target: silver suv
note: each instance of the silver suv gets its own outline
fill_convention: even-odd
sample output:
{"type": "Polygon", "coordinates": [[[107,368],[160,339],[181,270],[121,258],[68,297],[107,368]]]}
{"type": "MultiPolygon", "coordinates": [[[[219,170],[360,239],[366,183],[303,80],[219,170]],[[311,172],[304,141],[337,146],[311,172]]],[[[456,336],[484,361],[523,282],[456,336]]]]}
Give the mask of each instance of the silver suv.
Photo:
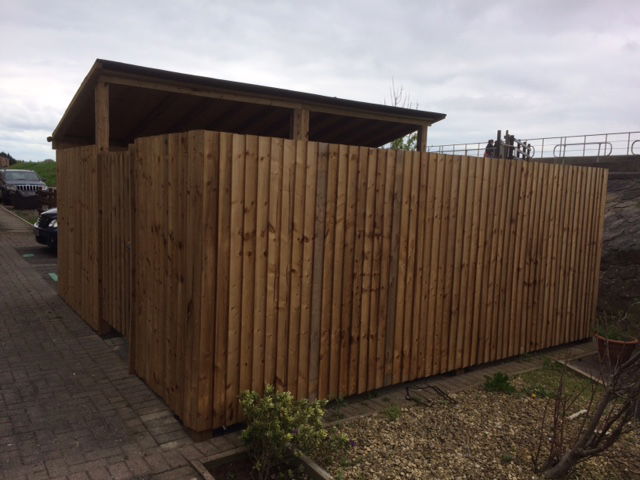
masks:
{"type": "Polygon", "coordinates": [[[23,192],[35,192],[42,190],[47,190],[47,186],[36,172],[29,170],[7,169],[0,169],[0,200],[4,203],[9,203],[12,195],[16,194],[18,191],[23,192]]]}

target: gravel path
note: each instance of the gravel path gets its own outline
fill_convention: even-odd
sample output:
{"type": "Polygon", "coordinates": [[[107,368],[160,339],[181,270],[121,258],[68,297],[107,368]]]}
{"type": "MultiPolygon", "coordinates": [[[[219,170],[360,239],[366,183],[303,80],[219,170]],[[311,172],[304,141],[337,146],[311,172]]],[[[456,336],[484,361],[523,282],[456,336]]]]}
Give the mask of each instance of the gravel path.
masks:
{"type": "MultiPolygon", "coordinates": [[[[393,415],[383,413],[347,422],[340,427],[356,444],[351,453],[351,466],[335,468],[331,472],[338,479],[533,479],[540,478],[532,473],[531,456],[534,450],[546,400],[524,396],[487,393],[478,389],[452,395],[459,402],[454,405],[439,401],[428,407],[418,406],[403,409],[398,419],[392,420],[393,415]]],[[[581,464],[571,478],[576,479],[627,479],[640,478],[637,474],[628,471],[614,459],[599,457],[581,464]]],[[[611,453],[640,473],[640,436],[637,432],[623,439],[611,453]]]]}

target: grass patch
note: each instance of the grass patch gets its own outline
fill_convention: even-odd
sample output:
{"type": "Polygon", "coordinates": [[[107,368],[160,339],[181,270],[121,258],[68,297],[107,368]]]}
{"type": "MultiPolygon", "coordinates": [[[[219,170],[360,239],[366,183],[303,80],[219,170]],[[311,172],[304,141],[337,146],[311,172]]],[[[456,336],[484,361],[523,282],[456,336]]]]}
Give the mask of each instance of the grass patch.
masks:
{"type": "MultiPolygon", "coordinates": [[[[588,402],[591,396],[594,383],[590,380],[576,373],[559,363],[547,360],[545,360],[543,367],[520,375],[515,383],[519,391],[529,396],[543,398],[554,398],[557,393],[561,378],[564,374],[565,394],[579,397],[578,403],[588,402]]],[[[597,385],[596,390],[602,390],[601,386],[597,385]]]]}
{"type": "Polygon", "coordinates": [[[485,376],[485,380],[484,387],[485,391],[492,392],[511,394],[516,392],[516,388],[512,384],[510,380],[508,375],[502,372],[498,372],[491,376],[485,376]]]}
{"type": "Polygon", "coordinates": [[[396,405],[390,405],[381,412],[382,414],[388,418],[388,420],[393,421],[397,420],[402,414],[401,408],[396,405]]]}
{"type": "Polygon", "coordinates": [[[52,160],[44,160],[46,161],[39,162],[21,161],[14,164],[8,168],[12,169],[33,170],[39,175],[48,186],[55,187],[57,182],[56,162],[52,160]]]}
{"type": "Polygon", "coordinates": [[[36,210],[15,210],[14,208],[13,213],[22,218],[31,224],[33,224],[37,219],[39,215],[38,211],[36,210]]]}

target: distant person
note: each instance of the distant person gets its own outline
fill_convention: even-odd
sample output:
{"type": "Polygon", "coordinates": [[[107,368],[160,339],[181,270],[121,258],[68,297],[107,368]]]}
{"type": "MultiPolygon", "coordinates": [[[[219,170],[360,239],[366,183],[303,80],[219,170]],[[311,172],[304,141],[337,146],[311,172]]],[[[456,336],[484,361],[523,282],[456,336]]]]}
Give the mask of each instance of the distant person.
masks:
{"type": "Polygon", "coordinates": [[[494,156],[494,151],[495,149],[494,145],[494,141],[491,139],[489,139],[485,149],[484,157],[487,158],[493,158],[494,156]]]}

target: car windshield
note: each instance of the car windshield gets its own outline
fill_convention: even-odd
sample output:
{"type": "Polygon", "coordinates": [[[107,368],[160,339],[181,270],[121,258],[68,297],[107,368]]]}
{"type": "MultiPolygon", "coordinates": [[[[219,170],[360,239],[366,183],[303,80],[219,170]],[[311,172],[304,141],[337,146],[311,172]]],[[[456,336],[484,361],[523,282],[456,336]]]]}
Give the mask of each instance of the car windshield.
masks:
{"type": "Polygon", "coordinates": [[[5,176],[6,180],[13,181],[40,181],[40,179],[36,173],[32,171],[17,171],[5,170],[5,176]]]}

